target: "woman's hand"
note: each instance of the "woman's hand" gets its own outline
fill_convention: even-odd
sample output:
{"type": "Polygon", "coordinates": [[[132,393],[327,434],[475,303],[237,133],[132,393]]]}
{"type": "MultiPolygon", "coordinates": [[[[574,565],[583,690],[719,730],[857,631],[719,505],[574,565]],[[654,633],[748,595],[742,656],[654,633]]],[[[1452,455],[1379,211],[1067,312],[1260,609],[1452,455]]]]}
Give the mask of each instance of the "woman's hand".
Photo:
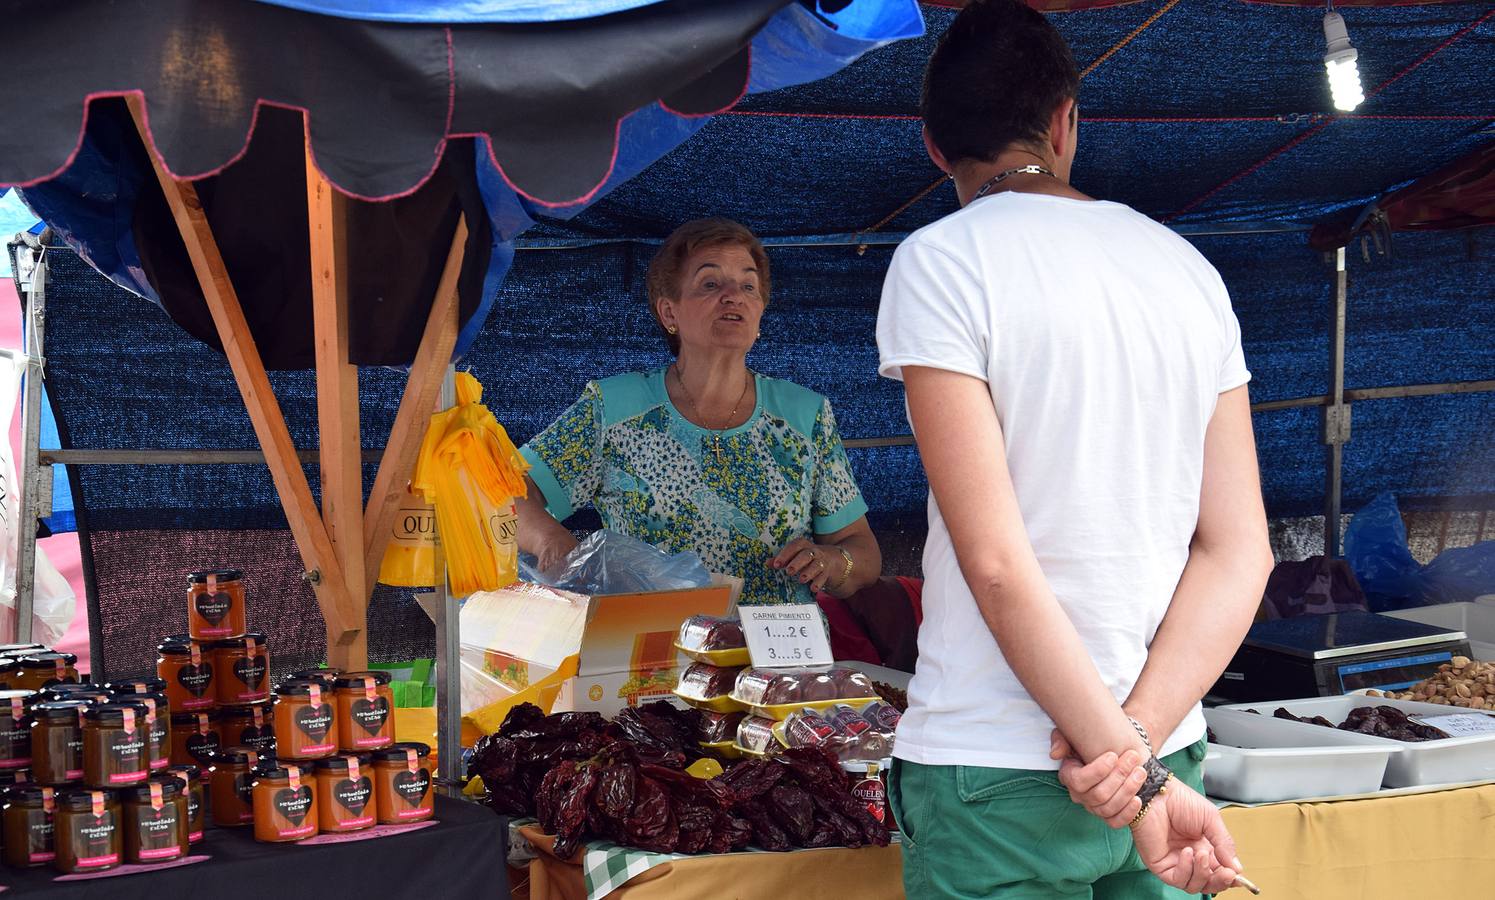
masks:
{"type": "Polygon", "coordinates": [[[839,586],[839,582],[845,569],[845,560],[837,546],[817,544],[807,538],[802,537],[794,540],[781,549],[777,555],[765,563],[768,568],[782,570],[810,588],[812,592],[819,592],[826,589],[827,584],[839,586]]]}

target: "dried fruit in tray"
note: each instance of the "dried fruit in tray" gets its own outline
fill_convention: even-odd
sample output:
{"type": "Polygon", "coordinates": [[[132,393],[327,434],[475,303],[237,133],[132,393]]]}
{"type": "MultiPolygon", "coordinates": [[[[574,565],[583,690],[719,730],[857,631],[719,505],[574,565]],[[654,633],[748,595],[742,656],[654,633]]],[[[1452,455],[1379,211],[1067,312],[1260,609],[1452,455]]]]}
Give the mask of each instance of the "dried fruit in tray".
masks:
{"type": "Polygon", "coordinates": [[[1283,719],[1408,742],[1419,742],[1450,738],[1449,734],[1437,728],[1413,721],[1401,710],[1391,706],[1358,707],[1350,711],[1345,721],[1337,726],[1321,716],[1299,717],[1284,708],[1277,708],[1273,714],[1275,718],[1283,719]]]}
{"type": "Polygon", "coordinates": [[[738,725],[735,742],[739,748],[750,753],[759,755],[775,752],[782,747],[773,731],[775,720],[756,716],[746,716],[738,725]]]}
{"type": "Polygon", "coordinates": [[[701,712],[697,736],[698,742],[711,744],[731,741],[735,738],[738,725],[747,714],[743,712],[729,712],[725,713],[709,712],[701,712]]]}
{"type": "Polygon", "coordinates": [[[863,673],[844,667],[834,667],[826,669],[803,668],[791,669],[752,668],[743,670],[739,675],[732,693],[735,699],[752,706],[765,707],[793,704],[874,698],[878,696],[870,679],[863,673]]]}
{"type": "Polygon", "coordinates": [[[694,615],[684,620],[680,628],[678,644],[682,649],[700,651],[713,651],[746,648],[746,642],[740,621],[734,618],[726,618],[707,615],[694,615]]]}
{"type": "Polygon", "coordinates": [[[725,668],[698,662],[688,667],[678,680],[675,692],[680,697],[691,700],[706,701],[730,695],[742,668],[725,668]]]}

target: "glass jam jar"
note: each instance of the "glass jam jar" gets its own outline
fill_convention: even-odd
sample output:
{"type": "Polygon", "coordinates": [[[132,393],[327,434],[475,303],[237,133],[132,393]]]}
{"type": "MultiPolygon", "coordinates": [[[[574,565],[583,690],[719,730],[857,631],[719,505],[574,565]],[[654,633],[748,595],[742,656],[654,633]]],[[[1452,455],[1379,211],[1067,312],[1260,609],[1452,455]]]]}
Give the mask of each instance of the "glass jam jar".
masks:
{"type": "Polygon", "coordinates": [[[184,635],[175,635],[165,638],[158,646],[157,673],[166,683],[166,691],[171,709],[178,712],[212,708],[215,704],[214,680],[215,674],[210,654],[202,644],[184,635]]]}
{"type": "Polygon", "coordinates": [[[188,630],[192,638],[201,641],[210,641],[241,636],[246,630],[245,597],[242,571],[234,569],[215,569],[190,573],[188,577],[188,630]]]}
{"type": "Polygon", "coordinates": [[[311,771],[288,763],[262,765],[256,773],[253,789],[254,823],[254,837],[259,842],[287,842],[303,840],[318,834],[318,813],[314,777],[311,771]]]}
{"type": "Polygon", "coordinates": [[[270,696],[269,673],[269,655],[264,632],[250,631],[241,637],[222,640],[212,644],[212,656],[215,673],[216,697],[220,705],[239,704],[268,700],[270,696]]]}
{"type": "Polygon", "coordinates": [[[5,804],[0,816],[3,825],[3,857],[7,865],[18,868],[46,865],[55,859],[54,829],[55,793],[52,787],[24,784],[10,787],[4,792],[5,804]]]}
{"type": "Polygon", "coordinates": [[[220,732],[224,744],[252,747],[263,756],[274,756],[277,748],[275,733],[273,708],[267,704],[246,704],[221,707],[218,711],[220,732]]]}
{"type": "Polygon", "coordinates": [[[207,756],[225,744],[221,735],[219,714],[211,711],[197,711],[171,714],[169,760],[171,765],[189,765],[202,763],[207,756]]]}
{"type": "Polygon", "coordinates": [[[188,825],[189,817],[187,797],[181,782],[169,775],[152,777],[146,784],[121,790],[124,861],[130,864],[151,864],[182,858],[189,853],[188,825]]]}
{"type": "Polygon", "coordinates": [[[158,676],[143,678],[108,682],[103,688],[112,696],[128,695],[163,694],[167,691],[166,681],[158,676]]]}
{"type": "Polygon", "coordinates": [[[19,659],[19,670],[12,678],[13,688],[34,691],[59,683],[76,683],[80,680],[75,666],[77,659],[76,655],[69,653],[39,652],[19,659]]]}
{"type": "Polygon", "coordinates": [[[65,874],[100,871],[120,865],[122,854],[121,810],[117,795],[111,791],[81,788],[58,792],[55,825],[56,868],[65,874]]]}
{"type": "Polygon", "coordinates": [[[34,693],[26,690],[0,691],[0,770],[28,768],[31,763],[32,749],[30,733],[30,720],[28,716],[34,693]]]}
{"type": "Polygon", "coordinates": [[[259,764],[259,756],[254,750],[242,747],[220,748],[208,758],[211,764],[209,772],[209,794],[211,819],[214,825],[222,827],[240,826],[253,821],[252,791],[254,779],[254,770],[259,764]]]}
{"type": "Polygon", "coordinates": [[[134,706],[145,718],[148,728],[148,756],[149,769],[153,772],[158,772],[170,766],[171,741],[169,715],[167,701],[164,694],[129,694],[115,697],[109,702],[134,706]]]}
{"type": "Polygon", "coordinates": [[[82,711],[84,783],[95,788],[116,788],[145,781],[149,776],[149,725],[137,705],[124,703],[93,704],[82,711]]]}
{"type": "Polygon", "coordinates": [[[201,841],[204,833],[207,808],[202,770],[196,765],[171,766],[167,771],[168,776],[176,778],[182,786],[185,793],[187,808],[187,836],[189,844],[201,841]]]}
{"type": "Polygon", "coordinates": [[[431,773],[426,761],[429,756],[429,746],[420,743],[406,742],[372,752],[377,819],[380,824],[401,824],[423,820],[432,817],[434,806],[431,773]]]}
{"type": "Polygon", "coordinates": [[[277,689],[274,707],[274,728],[277,740],[278,755],[283,758],[302,760],[323,758],[335,754],[337,739],[331,695],[318,683],[309,681],[286,681],[277,689]]]}
{"type": "Polygon", "coordinates": [[[336,714],[339,746],[341,750],[355,752],[388,747],[394,743],[393,711],[394,705],[390,674],[386,672],[357,672],[344,674],[335,681],[336,714]]]}
{"type": "Polygon", "coordinates": [[[322,833],[342,833],[365,829],[375,824],[375,809],[374,786],[370,773],[371,758],[366,755],[341,755],[317,761],[315,765],[319,828],[322,833]]]}
{"type": "Polygon", "coordinates": [[[39,703],[31,708],[32,773],[38,784],[57,786],[79,782],[84,778],[81,713],[92,704],[78,700],[39,703]]]}

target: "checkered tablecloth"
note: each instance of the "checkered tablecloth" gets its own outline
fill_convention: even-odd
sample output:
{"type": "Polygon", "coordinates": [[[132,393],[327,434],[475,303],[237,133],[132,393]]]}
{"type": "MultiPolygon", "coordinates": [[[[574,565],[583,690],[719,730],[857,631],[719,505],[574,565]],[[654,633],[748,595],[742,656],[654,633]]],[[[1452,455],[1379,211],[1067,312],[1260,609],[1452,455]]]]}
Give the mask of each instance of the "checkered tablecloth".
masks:
{"type": "Polygon", "coordinates": [[[685,855],[653,853],[624,847],[608,842],[599,841],[586,844],[582,866],[589,900],[599,900],[621,886],[634,877],[658,865],[678,859],[689,858],[685,855]]]}

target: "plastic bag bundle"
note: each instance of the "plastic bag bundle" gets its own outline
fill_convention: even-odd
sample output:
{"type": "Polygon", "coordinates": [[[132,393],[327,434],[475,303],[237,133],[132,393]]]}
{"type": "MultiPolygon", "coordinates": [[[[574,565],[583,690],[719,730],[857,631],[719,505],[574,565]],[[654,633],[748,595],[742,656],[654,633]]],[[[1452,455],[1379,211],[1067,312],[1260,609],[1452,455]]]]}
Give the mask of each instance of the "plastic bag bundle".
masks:
{"type": "Polygon", "coordinates": [[[526,581],[584,594],[611,594],[669,590],[708,586],[712,577],[697,553],[689,550],[671,554],[624,533],[602,529],[591,533],[549,571],[541,572],[533,568],[534,558],[526,556],[521,562],[521,574],[526,581]]]}
{"type": "Polygon", "coordinates": [[[513,498],[526,496],[524,473],[529,467],[492,413],[480,403],[483,386],[469,373],[456,374],[456,406],[433,416],[421,448],[411,486],[435,507],[437,528],[453,594],[464,596],[480,590],[496,590],[517,581],[517,518],[513,498]]]}

